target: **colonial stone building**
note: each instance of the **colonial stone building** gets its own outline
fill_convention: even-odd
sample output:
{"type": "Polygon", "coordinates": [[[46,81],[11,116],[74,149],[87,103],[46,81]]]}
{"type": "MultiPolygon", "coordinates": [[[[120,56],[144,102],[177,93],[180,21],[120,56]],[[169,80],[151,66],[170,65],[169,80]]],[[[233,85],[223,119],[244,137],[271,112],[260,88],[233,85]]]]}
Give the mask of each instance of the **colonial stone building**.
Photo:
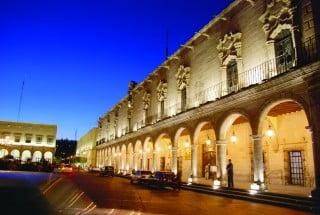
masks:
{"type": "Polygon", "coordinates": [[[114,165],[119,172],[127,172],[133,169],[165,170],[182,171],[182,181],[202,182],[205,178],[207,169],[210,173],[209,177],[225,187],[227,159],[233,159],[235,185],[244,184],[257,189],[264,189],[269,185],[280,185],[285,189],[292,186],[313,190],[313,195],[318,194],[320,183],[320,80],[319,42],[319,4],[317,0],[240,0],[232,3],[198,32],[178,50],[164,61],[140,83],[131,82],[127,95],[99,119],[97,150],[97,166],[114,165]]]}
{"type": "Polygon", "coordinates": [[[52,163],[55,152],[56,146],[56,140],[57,126],[50,124],[41,124],[21,122],[0,121],[0,159],[7,155],[11,155],[14,159],[18,159],[24,162],[30,159],[34,162],[38,162],[43,159],[52,163]]]}
{"type": "Polygon", "coordinates": [[[95,167],[96,165],[96,144],[97,138],[98,128],[93,128],[83,136],[81,137],[77,143],[76,154],[77,157],[81,157],[86,158],[86,163],[81,164],[81,167],[85,169],[89,168],[90,167],[95,167]]]}

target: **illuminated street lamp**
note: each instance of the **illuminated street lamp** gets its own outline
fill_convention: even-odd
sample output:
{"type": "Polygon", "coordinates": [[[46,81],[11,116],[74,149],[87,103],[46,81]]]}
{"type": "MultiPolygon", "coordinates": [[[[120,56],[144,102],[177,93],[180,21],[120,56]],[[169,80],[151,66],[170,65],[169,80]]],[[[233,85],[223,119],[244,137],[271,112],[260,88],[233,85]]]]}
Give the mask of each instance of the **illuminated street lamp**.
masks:
{"type": "Polygon", "coordinates": [[[186,149],[187,148],[190,146],[190,145],[188,141],[186,141],[184,145],[186,149]]]}
{"type": "Polygon", "coordinates": [[[206,141],[206,143],[208,146],[211,145],[211,140],[209,139],[209,135],[206,141]]]}
{"type": "Polygon", "coordinates": [[[267,131],[266,130],[266,134],[270,139],[273,135],[274,137],[274,131],[271,127],[270,124],[267,131]]]}
{"type": "Polygon", "coordinates": [[[235,143],[237,141],[237,137],[234,132],[233,130],[233,133],[231,137],[230,136],[231,142],[235,143]]]}

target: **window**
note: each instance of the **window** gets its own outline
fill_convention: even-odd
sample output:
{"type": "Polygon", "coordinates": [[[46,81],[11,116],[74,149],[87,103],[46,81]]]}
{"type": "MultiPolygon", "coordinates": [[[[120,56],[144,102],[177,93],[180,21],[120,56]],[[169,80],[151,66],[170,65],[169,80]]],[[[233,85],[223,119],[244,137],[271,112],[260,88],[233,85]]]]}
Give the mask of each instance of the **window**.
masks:
{"type": "Polygon", "coordinates": [[[124,134],[127,132],[130,132],[132,131],[132,122],[131,118],[128,118],[128,131],[127,130],[124,134]]]}
{"type": "Polygon", "coordinates": [[[289,30],[283,30],[277,37],[276,39],[275,46],[277,70],[279,74],[280,73],[285,72],[293,66],[294,60],[294,52],[292,40],[291,35],[289,30]]]}
{"type": "Polygon", "coordinates": [[[53,142],[54,138],[52,136],[48,136],[47,139],[47,144],[53,144],[53,142]]]}
{"type": "Polygon", "coordinates": [[[14,142],[17,143],[19,143],[21,140],[21,134],[15,134],[14,138],[14,142]]]}
{"type": "Polygon", "coordinates": [[[160,115],[162,119],[164,116],[165,111],[164,104],[164,100],[161,100],[160,103],[160,115]]]}
{"type": "Polygon", "coordinates": [[[31,143],[32,137],[32,135],[30,134],[26,134],[25,144],[26,143],[31,143]]]}
{"type": "Polygon", "coordinates": [[[302,156],[302,152],[300,151],[290,151],[289,154],[289,158],[290,176],[290,183],[294,185],[303,185],[304,183],[303,167],[302,156]]]}
{"type": "Polygon", "coordinates": [[[36,136],[36,143],[38,144],[42,143],[42,141],[43,137],[41,136],[36,136]]]}
{"type": "Polygon", "coordinates": [[[227,68],[227,82],[229,89],[229,93],[231,92],[235,92],[237,89],[238,81],[238,77],[237,64],[236,60],[232,60],[228,63],[227,68]]]}
{"type": "Polygon", "coordinates": [[[186,110],[187,100],[187,94],[186,87],[184,87],[181,91],[181,111],[185,111],[186,110]]]}

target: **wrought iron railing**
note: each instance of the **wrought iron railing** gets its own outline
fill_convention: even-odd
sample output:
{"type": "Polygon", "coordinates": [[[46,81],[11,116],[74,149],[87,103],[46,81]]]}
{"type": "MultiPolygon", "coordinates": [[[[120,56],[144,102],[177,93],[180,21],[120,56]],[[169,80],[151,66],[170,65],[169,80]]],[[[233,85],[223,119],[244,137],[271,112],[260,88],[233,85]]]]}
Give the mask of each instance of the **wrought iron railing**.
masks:
{"type": "MultiPolygon", "coordinates": [[[[320,60],[319,43],[319,38],[313,37],[296,49],[298,57],[286,55],[279,56],[274,59],[265,62],[242,73],[238,74],[237,80],[230,85],[230,80],[226,80],[215,84],[208,88],[189,97],[187,101],[187,106],[182,106],[181,103],[177,103],[165,108],[163,112],[153,115],[148,116],[147,118],[138,122],[134,125],[135,130],[140,129],[144,127],[180,113],[187,111],[200,105],[237,92],[253,85],[263,83],[275,77],[287,72],[293,71],[293,68],[298,68],[313,62],[320,60]]],[[[126,132],[132,132],[127,130],[126,130],[126,132]]]]}

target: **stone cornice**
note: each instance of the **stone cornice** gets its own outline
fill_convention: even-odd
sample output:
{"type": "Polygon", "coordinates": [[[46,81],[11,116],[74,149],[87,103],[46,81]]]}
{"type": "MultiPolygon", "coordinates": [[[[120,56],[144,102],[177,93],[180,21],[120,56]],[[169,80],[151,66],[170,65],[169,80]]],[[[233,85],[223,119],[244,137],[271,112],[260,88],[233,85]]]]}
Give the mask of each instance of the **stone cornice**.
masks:
{"type": "Polygon", "coordinates": [[[187,111],[160,121],[156,123],[128,134],[122,137],[100,145],[96,148],[103,148],[110,145],[127,142],[131,142],[128,140],[134,140],[143,136],[145,136],[155,131],[159,131],[167,129],[169,127],[173,127],[187,122],[194,121],[207,117],[212,117],[212,116],[229,110],[236,106],[246,105],[249,101],[258,100],[272,96],[280,92],[288,91],[292,92],[293,86],[299,87],[299,85],[306,85],[305,79],[307,79],[316,71],[320,68],[320,62],[317,62],[310,65],[282,74],[267,82],[260,84],[253,85],[234,94],[229,95],[212,102],[194,108],[187,111]]]}

